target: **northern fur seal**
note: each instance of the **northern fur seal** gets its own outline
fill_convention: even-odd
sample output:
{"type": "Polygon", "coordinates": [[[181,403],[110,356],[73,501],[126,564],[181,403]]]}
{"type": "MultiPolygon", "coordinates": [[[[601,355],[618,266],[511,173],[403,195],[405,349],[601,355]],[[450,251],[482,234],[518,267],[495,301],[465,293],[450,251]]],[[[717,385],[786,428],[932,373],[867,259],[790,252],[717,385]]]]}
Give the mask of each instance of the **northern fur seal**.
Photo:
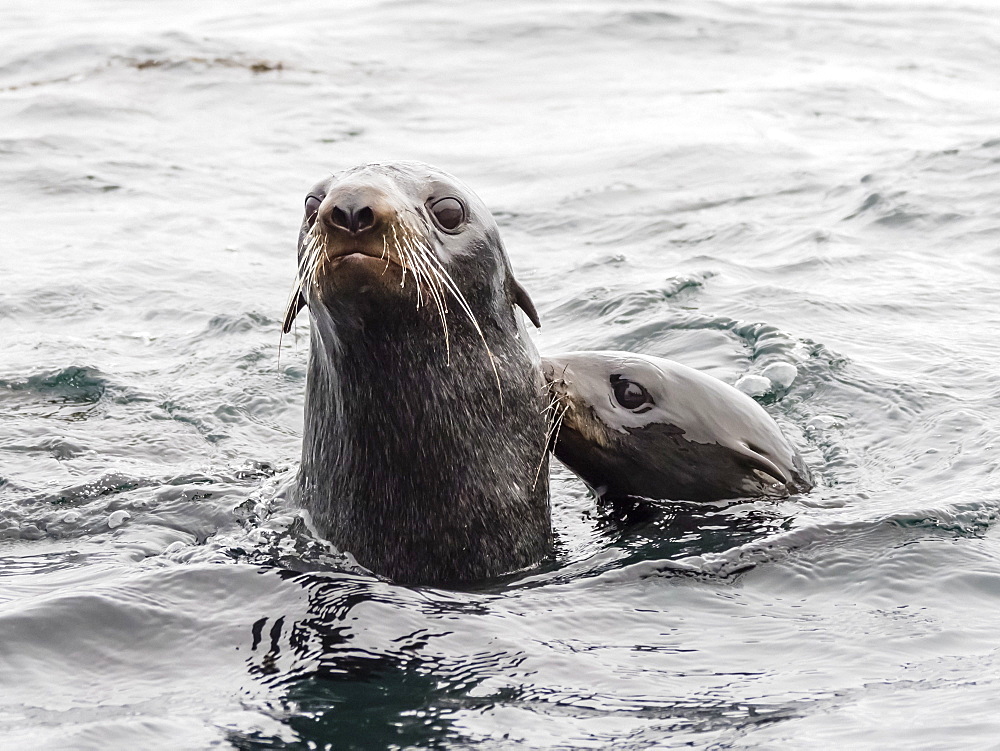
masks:
{"type": "Polygon", "coordinates": [[[298,478],[300,497],[320,533],[367,568],[402,583],[457,584],[500,575],[538,563],[551,549],[545,407],[547,400],[539,357],[513,307],[518,305],[537,326],[535,308],[513,274],[494,219],[480,199],[455,178],[426,164],[408,162],[366,165],[337,174],[315,185],[307,196],[298,245],[299,277],[282,326],[287,333],[298,310],[307,305],[312,324],[306,395],[302,461],[298,478]]]}
{"type": "Polygon", "coordinates": [[[543,368],[563,418],[553,452],[603,498],[636,497],[703,502],[742,497],[782,497],[812,488],[804,462],[765,410],[751,398],[717,379],[670,360],[624,352],[571,352],[543,358],[543,368]]]}

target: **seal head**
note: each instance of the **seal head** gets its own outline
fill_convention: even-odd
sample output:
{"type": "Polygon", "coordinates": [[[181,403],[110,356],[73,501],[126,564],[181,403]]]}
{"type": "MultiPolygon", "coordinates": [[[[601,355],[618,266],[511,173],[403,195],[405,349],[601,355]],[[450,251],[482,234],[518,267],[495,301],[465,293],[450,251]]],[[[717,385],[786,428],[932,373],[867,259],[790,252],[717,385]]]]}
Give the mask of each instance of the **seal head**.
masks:
{"type": "Polygon", "coordinates": [[[494,220],[479,198],[455,178],[428,165],[407,162],[366,165],[329,177],[308,192],[299,239],[299,275],[283,324],[287,332],[297,312],[306,305],[312,323],[299,494],[318,531],[374,572],[404,583],[459,585],[536,565],[551,547],[544,410],[547,400],[538,355],[513,307],[520,306],[537,325],[532,302],[514,278],[494,220]]]}
{"type": "Polygon", "coordinates": [[[704,502],[743,497],[781,497],[811,489],[811,479],[800,456],[783,435],[775,422],[757,402],[722,381],[670,360],[624,352],[590,351],[569,353],[543,358],[543,369],[563,419],[554,444],[554,454],[600,495],[607,498],[636,497],[704,502]]]}

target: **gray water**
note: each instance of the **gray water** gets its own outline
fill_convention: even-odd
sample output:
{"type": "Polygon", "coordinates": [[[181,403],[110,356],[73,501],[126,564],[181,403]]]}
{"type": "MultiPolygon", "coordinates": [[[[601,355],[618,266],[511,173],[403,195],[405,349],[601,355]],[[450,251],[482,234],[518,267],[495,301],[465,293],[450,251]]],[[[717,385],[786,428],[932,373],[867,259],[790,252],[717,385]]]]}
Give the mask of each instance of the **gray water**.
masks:
{"type": "Polygon", "coordinates": [[[1000,16],[992,3],[782,2],[243,2],[238,10],[203,2],[6,2],[0,26],[0,743],[8,749],[419,747],[617,748],[994,747],[1000,736],[1000,548],[997,455],[1000,397],[995,338],[1000,328],[1000,16]],[[781,360],[800,370],[790,390],[762,400],[814,469],[820,486],[798,499],[700,507],[666,504],[643,519],[614,518],[563,468],[552,469],[557,555],[539,571],[473,593],[403,588],[346,570],[337,553],[311,535],[282,491],[297,468],[308,332],[304,317],[279,350],[279,319],[295,273],[294,240],[307,188],[332,171],[372,160],[423,159],[458,175],[494,209],[517,274],[540,308],[540,350],[615,348],[671,357],[731,382],[781,360]]]}

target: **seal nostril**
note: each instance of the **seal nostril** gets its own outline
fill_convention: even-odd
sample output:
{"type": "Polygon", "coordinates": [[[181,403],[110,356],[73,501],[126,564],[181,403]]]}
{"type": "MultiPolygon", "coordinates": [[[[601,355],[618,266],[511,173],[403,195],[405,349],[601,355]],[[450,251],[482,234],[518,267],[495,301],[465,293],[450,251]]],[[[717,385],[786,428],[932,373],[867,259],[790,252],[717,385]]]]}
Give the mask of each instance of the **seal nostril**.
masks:
{"type": "Polygon", "coordinates": [[[360,209],[356,214],[355,231],[357,232],[361,232],[368,229],[374,224],[375,218],[373,210],[367,206],[360,209]]]}
{"type": "Polygon", "coordinates": [[[350,231],[350,221],[348,216],[339,206],[334,206],[330,213],[330,220],[334,226],[350,231]]]}
{"type": "Polygon", "coordinates": [[[346,231],[352,235],[357,235],[371,228],[375,222],[375,215],[373,210],[367,206],[357,209],[349,204],[345,206],[332,206],[328,216],[328,224],[346,231]]]}

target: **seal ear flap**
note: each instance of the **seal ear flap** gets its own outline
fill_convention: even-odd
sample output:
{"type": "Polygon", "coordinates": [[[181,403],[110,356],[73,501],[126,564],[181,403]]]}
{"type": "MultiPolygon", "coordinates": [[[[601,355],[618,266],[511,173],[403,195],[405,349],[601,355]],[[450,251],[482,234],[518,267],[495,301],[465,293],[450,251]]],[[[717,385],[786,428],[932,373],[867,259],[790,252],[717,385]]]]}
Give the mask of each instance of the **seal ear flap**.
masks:
{"type": "Polygon", "coordinates": [[[540,328],[541,324],[535,307],[531,299],[525,289],[521,286],[518,281],[511,276],[510,281],[512,287],[514,303],[521,308],[536,328],[540,328]]]}
{"type": "Polygon", "coordinates": [[[285,312],[282,328],[282,333],[286,334],[290,332],[293,322],[297,315],[306,304],[301,292],[297,292],[291,300],[290,300],[285,312]]]}

